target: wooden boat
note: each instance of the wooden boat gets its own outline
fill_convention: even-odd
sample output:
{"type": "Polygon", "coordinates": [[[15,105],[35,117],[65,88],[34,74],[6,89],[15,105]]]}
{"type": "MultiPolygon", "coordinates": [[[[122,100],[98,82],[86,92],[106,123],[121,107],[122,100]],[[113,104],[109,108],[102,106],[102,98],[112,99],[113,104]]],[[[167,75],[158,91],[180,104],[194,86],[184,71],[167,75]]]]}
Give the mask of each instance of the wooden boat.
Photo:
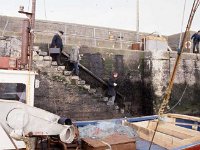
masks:
{"type": "Polygon", "coordinates": [[[140,138],[154,143],[163,147],[167,149],[180,150],[178,149],[189,150],[200,150],[200,118],[185,115],[173,114],[167,114],[163,120],[157,119],[144,121],[134,122],[130,122],[128,121],[124,124],[134,128],[137,132],[140,138]]]}
{"type": "MultiPolygon", "coordinates": [[[[174,114],[166,114],[164,118],[164,119],[158,121],[158,116],[148,116],[131,118],[123,119],[125,118],[119,119],[115,119],[109,120],[107,121],[119,122],[119,121],[124,122],[124,125],[130,126],[136,130],[140,138],[146,141],[152,142],[157,145],[161,146],[163,148],[173,150],[200,150],[200,118],[186,115],[174,114]]],[[[101,120],[99,121],[82,121],[76,122],[77,126],[82,127],[88,125],[95,125],[99,122],[101,121],[105,121],[107,120],[101,120]]],[[[146,147],[147,150],[150,147],[146,147]]]]}

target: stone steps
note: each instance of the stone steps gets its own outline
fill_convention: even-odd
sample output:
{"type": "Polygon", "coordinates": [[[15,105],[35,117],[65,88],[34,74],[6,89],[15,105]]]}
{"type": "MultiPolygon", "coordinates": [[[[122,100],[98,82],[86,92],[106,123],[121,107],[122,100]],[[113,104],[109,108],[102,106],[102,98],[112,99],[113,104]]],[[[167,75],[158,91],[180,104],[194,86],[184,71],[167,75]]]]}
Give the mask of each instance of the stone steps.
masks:
{"type": "MultiPolygon", "coordinates": [[[[36,105],[42,106],[42,109],[44,109],[61,116],[65,116],[76,119],[82,120],[107,119],[116,118],[120,118],[125,115],[119,111],[121,110],[115,109],[115,106],[107,106],[105,101],[103,99],[103,95],[101,90],[97,88],[98,89],[91,88],[86,82],[86,81],[77,76],[72,76],[72,72],[67,70],[65,66],[57,66],[57,62],[50,60],[50,62],[47,58],[44,59],[45,56],[41,56],[43,57],[43,61],[48,61],[51,63],[50,67],[44,67],[39,70],[43,73],[42,81],[48,82],[48,85],[44,94],[42,94],[44,97],[46,92],[49,95],[42,99],[48,101],[48,105],[44,104],[43,101],[38,102],[36,105]]],[[[40,95],[36,95],[40,98],[41,99],[40,95]]],[[[40,94],[43,92],[39,92],[40,94]]]]}

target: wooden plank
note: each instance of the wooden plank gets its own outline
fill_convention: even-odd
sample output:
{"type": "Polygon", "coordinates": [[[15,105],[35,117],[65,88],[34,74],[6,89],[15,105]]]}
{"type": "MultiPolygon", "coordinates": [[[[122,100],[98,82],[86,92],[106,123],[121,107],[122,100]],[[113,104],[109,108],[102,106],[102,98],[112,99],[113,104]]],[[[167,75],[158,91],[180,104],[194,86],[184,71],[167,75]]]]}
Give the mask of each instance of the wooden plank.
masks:
{"type": "MultiPolygon", "coordinates": [[[[174,136],[181,139],[189,138],[194,136],[198,136],[200,133],[197,131],[189,129],[183,127],[177,126],[174,124],[173,124],[166,122],[162,122],[160,121],[158,129],[159,132],[162,132],[169,135],[174,136]]],[[[151,129],[151,130],[155,130],[157,122],[157,120],[153,121],[145,121],[133,123],[132,124],[136,125],[135,128],[138,128],[138,126],[151,129]]]]}
{"type": "MultiPolygon", "coordinates": [[[[160,122],[159,125],[160,127],[161,125],[165,127],[164,128],[176,131],[180,133],[180,134],[184,134],[192,137],[193,136],[198,136],[200,133],[199,131],[197,131],[190,129],[178,126],[177,126],[174,124],[173,124],[166,122],[160,122]]],[[[150,121],[155,123],[149,123],[148,129],[149,128],[153,130],[154,130],[156,125],[156,121],[150,121]]]]}
{"type": "Polygon", "coordinates": [[[176,143],[176,146],[173,148],[179,147],[185,145],[191,144],[196,142],[200,142],[200,135],[198,136],[187,139],[181,141],[180,143],[176,143]]]}
{"type": "Polygon", "coordinates": [[[200,118],[198,117],[191,116],[178,114],[167,114],[168,117],[175,118],[183,119],[188,120],[200,122],[200,118]]]}
{"type": "MultiPolygon", "coordinates": [[[[179,127],[175,129],[174,126],[176,125],[172,125],[168,123],[159,123],[158,128],[157,126],[157,131],[165,134],[168,135],[181,139],[191,138],[192,136],[191,134],[187,133],[182,133],[182,129],[181,128],[183,127],[179,127]]],[[[155,130],[157,123],[158,122],[154,122],[150,121],[148,128],[148,129],[155,130]]]]}
{"type": "Polygon", "coordinates": [[[154,140],[153,138],[153,143],[154,143],[168,149],[173,147],[177,145],[181,145],[182,144],[181,139],[168,135],[165,134],[160,132],[156,132],[150,129],[145,128],[134,124],[129,123],[125,124],[127,125],[134,128],[137,132],[140,138],[141,138],[148,141],[152,141],[152,139],[155,132],[154,140]]]}

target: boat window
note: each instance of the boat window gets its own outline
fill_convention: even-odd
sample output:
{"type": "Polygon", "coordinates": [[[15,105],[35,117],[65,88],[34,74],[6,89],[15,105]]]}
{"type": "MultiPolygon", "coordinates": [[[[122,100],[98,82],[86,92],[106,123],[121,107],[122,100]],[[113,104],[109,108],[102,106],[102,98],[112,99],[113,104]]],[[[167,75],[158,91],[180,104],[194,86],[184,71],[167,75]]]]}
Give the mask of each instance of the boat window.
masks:
{"type": "Polygon", "coordinates": [[[8,100],[12,100],[21,101],[21,102],[25,103],[26,97],[26,86],[25,84],[17,83],[0,83],[0,99],[8,100]]]}

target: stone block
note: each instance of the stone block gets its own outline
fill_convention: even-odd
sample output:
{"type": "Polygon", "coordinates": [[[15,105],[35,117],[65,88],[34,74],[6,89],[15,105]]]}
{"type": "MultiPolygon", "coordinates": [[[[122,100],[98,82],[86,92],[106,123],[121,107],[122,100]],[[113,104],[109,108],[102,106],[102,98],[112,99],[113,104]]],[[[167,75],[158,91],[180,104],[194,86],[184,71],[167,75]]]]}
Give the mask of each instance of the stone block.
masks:
{"type": "Polygon", "coordinates": [[[33,46],[34,51],[39,51],[40,47],[39,49],[39,46],[33,46]]]}
{"type": "Polygon", "coordinates": [[[199,57],[197,55],[199,54],[191,53],[183,53],[181,57],[182,59],[187,60],[195,60],[199,57]]]}
{"type": "Polygon", "coordinates": [[[39,54],[35,51],[33,51],[33,57],[38,55],[39,54]]]}
{"type": "Polygon", "coordinates": [[[75,79],[73,80],[79,80],[79,76],[73,76],[72,75],[71,80],[75,79]]]}
{"type": "Polygon", "coordinates": [[[39,61],[35,61],[36,68],[37,67],[44,67],[44,66],[43,62],[45,61],[37,60],[39,61]]]}
{"type": "Polygon", "coordinates": [[[152,55],[153,60],[154,59],[160,60],[163,59],[161,60],[165,59],[169,59],[170,55],[169,52],[165,51],[156,51],[158,52],[153,52],[152,55]]]}
{"type": "Polygon", "coordinates": [[[52,61],[52,57],[50,56],[44,56],[44,61],[52,61]]]}
{"type": "Polygon", "coordinates": [[[51,61],[43,61],[43,67],[50,67],[51,65],[51,61]]]}
{"type": "MultiPolygon", "coordinates": [[[[52,71],[58,71],[58,66],[52,66],[51,65],[52,71]]],[[[52,63],[50,64],[52,65],[52,63]]]]}
{"type": "Polygon", "coordinates": [[[72,72],[70,71],[64,71],[64,75],[66,76],[70,76],[72,72]]]}
{"type": "Polygon", "coordinates": [[[83,88],[87,90],[90,90],[90,85],[85,84],[84,86],[83,84],[83,88]]]}
{"type": "Polygon", "coordinates": [[[85,84],[85,80],[77,80],[77,85],[84,85],[85,84]]]}
{"type": "Polygon", "coordinates": [[[96,93],[96,89],[92,89],[88,90],[89,93],[92,94],[96,93]]]}
{"type": "Polygon", "coordinates": [[[47,56],[47,52],[41,51],[39,51],[39,55],[42,56],[47,56]]]}
{"type": "Polygon", "coordinates": [[[43,61],[43,56],[36,55],[34,56],[33,57],[33,61],[43,61]]]}
{"type": "Polygon", "coordinates": [[[177,52],[176,51],[172,51],[171,53],[170,51],[170,58],[176,58],[177,56],[177,52]]]}
{"type": "Polygon", "coordinates": [[[78,80],[79,80],[79,77],[77,76],[72,76],[71,79],[71,84],[72,84],[76,85],[78,80]]]}
{"type": "Polygon", "coordinates": [[[64,71],[65,70],[65,66],[58,66],[58,71],[64,71]]]}
{"type": "Polygon", "coordinates": [[[52,61],[51,65],[53,66],[57,66],[57,62],[56,61],[52,61]]]}
{"type": "Polygon", "coordinates": [[[115,105],[115,110],[119,110],[119,106],[117,105],[115,105]]]}
{"type": "Polygon", "coordinates": [[[71,81],[70,76],[66,76],[65,79],[68,84],[71,84],[71,81]]]}
{"type": "Polygon", "coordinates": [[[103,97],[103,101],[106,102],[109,100],[108,97],[103,97]]]}
{"type": "Polygon", "coordinates": [[[120,110],[121,114],[124,114],[125,112],[125,111],[122,107],[120,110]]]}

